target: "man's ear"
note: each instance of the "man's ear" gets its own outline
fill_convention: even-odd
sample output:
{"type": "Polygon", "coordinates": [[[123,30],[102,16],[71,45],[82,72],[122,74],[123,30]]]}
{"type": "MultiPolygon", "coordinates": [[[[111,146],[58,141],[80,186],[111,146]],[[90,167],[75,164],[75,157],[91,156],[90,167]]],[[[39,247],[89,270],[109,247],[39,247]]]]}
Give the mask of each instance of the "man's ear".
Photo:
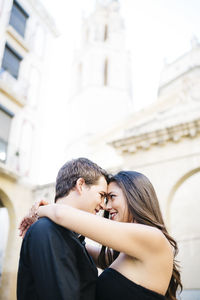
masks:
{"type": "Polygon", "coordinates": [[[77,192],[81,194],[83,190],[83,188],[85,184],[85,180],[83,178],[79,178],[76,183],[76,188],[77,192]]]}

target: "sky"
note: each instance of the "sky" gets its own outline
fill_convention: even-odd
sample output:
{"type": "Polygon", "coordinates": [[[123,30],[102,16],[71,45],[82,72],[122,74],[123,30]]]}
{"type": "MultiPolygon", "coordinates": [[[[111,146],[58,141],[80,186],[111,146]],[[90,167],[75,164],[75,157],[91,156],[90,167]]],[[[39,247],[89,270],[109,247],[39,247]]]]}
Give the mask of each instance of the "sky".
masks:
{"type": "MultiPolygon", "coordinates": [[[[130,51],[131,57],[131,62],[133,105],[135,112],[147,106],[156,101],[160,75],[165,63],[169,63],[181,56],[191,48],[190,40],[195,36],[200,40],[200,20],[199,16],[200,8],[200,0],[123,0],[119,1],[121,14],[125,24],[126,44],[126,48],[130,51]]],[[[65,127],[65,120],[67,116],[68,103],[69,99],[70,79],[74,52],[80,45],[82,20],[88,16],[94,9],[95,5],[95,0],[40,0],[54,19],[59,32],[59,36],[52,40],[48,50],[48,54],[45,81],[42,88],[44,99],[41,110],[42,114],[43,128],[43,134],[45,141],[40,154],[42,163],[41,170],[38,180],[41,183],[49,182],[54,180],[58,169],[62,165],[68,137],[70,136],[70,129],[65,127]],[[50,167],[49,161],[53,162],[50,167]]]]}

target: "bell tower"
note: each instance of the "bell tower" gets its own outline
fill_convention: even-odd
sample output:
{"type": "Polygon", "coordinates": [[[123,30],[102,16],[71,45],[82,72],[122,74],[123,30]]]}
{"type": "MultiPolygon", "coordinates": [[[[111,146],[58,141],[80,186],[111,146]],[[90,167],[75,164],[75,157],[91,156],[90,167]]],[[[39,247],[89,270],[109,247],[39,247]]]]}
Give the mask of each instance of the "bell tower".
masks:
{"type": "Polygon", "coordinates": [[[78,136],[90,136],[111,126],[115,123],[119,121],[129,113],[132,108],[131,81],[130,55],[125,46],[125,32],[124,23],[120,13],[120,6],[118,1],[110,0],[97,0],[95,6],[94,12],[89,16],[82,20],[82,30],[80,48],[75,53],[72,66],[71,89],[71,94],[69,102],[69,110],[71,118],[70,122],[73,123],[74,137],[80,140],[78,136]]]}

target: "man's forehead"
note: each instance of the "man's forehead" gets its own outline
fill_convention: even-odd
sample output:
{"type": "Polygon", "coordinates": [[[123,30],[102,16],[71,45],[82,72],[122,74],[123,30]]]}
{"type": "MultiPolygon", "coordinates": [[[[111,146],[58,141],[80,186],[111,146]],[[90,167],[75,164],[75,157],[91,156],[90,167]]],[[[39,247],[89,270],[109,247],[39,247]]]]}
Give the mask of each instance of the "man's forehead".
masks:
{"type": "Polygon", "coordinates": [[[108,185],[106,180],[104,176],[101,176],[98,181],[98,184],[103,185],[107,187],[107,185],[108,185]]]}
{"type": "Polygon", "coordinates": [[[103,194],[107,195],[108,191],[108,189],[107,185],[102,186],[100,187],[100,191],[99,192],[103,194]]]}

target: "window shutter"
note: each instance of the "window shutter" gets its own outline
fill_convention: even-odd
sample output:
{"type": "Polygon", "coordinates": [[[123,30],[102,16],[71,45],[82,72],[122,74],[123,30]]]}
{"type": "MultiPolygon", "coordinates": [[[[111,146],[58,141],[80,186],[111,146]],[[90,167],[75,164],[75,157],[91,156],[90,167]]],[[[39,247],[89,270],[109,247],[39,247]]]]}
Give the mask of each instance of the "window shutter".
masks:
{"type": "Polygon", "coordinates": [[[12,118],[12,116],[8,114],[4,111],[3,111],[0,106],[0,139],[6,142],[8,142],[10,129],[12,118]]]}
{"type": "Polygon", "coordinates": [[[11,123],[13,115],[10,113],[0,105],[0,161],[5,162],[7,157],[7,148],[9,137],[11,123]]]}
{"type": "Polygon", "coordinates": [[[14,27],[17,32],[23,37],[24,37],[25,33],[26,23],[27,19],[29,16],[25,11],[19,4],[17,1],[14,1],[13,3],[13,7],[12,7],[10,19],[9,24],[14,27]]]}
{"type": "Polygon", "coordinates": [[[16,78],[18,77],[19,67],[20,66],[20,62],[22,59],[22,57],[13,49],[12,49],[7,43],[5,47],[4,54],[2,64],[2,68],[6,70],[13,76],[16,78]]]}

